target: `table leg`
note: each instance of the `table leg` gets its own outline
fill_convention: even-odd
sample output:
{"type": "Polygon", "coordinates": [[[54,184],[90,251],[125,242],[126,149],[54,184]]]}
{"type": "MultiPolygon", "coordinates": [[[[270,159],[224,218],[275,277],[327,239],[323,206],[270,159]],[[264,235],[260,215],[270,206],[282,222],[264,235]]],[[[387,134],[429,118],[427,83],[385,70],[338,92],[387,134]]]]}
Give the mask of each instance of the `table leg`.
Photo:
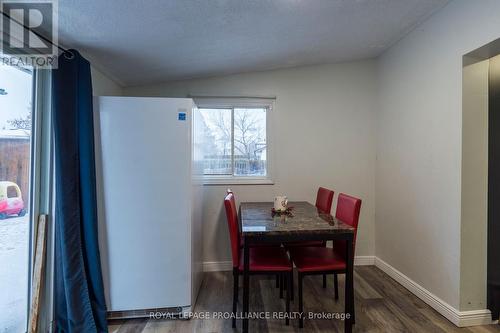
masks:
{"type": "Polygon", "coordinates": [[[349,319],[346,319],[345,323],[345,327],[344,331],[347,333],[352,333],[352,328],[354,316],[354,300],[353,277],[353,250],[352,243],[353,245],[352,237],[346,241],[346,257],[347,261],[346,266],[346,272],[345,295],[345,311],[346,315],[349,314],[349,319]]]}
{"type": "Polygon", "coordinates": [[[244,260],[243,283],[243,333],[248,333],[248,325],[249,297],[249,247],[248,242],[245,238],[244,245],[244,256],[243,260],[244,260]]]}

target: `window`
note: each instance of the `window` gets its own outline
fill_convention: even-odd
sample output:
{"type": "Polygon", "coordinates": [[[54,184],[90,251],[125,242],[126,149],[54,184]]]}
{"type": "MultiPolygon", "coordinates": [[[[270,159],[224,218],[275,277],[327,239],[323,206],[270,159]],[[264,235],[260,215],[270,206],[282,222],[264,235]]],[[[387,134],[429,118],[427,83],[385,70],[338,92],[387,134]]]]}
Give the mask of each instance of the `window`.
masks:
{"type": "Polygon", "coordinates": [[[196,99],[199,110],[200,117],[196,118],[195,130],[203,131],[203,172],[207,183],[223,184],[240,183],[270,183],[269,147],[268,132],[268,115],[272,107],[272,100],[240,99],[205,99],[201,101],[196,99]]]}

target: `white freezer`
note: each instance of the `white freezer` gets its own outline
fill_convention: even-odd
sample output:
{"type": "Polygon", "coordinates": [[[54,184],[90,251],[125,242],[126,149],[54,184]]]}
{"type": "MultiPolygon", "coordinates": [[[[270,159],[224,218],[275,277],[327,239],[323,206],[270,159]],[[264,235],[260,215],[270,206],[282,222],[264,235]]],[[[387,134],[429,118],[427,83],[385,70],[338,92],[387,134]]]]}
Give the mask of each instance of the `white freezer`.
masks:
{"type": "Polygon", "coordinates": [[[96,127],[96,153],[98,176],[100,250],[108,312],[127,311],[119,317],[149,316],[149,312],[137,310],[166,309],[190,311],[194,306],[201,281],[202,268],[201,261],[201,175],[196,175],[200,165],[196,160],[197,154],[193,149],[196,139],[192,136],[193,118],[198,111],[191,99],[117,97],[96,97],[94,104],[96,127]]]}

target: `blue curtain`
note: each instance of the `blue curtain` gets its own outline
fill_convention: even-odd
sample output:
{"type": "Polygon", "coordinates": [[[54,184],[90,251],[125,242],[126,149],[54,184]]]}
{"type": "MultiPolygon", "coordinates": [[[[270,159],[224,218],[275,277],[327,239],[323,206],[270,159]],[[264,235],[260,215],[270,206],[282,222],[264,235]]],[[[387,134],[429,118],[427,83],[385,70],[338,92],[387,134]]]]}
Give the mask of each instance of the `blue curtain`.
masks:
{"type": "Polygon", "coordinates": [[[58,68],[52,71],[52,103],[53,107],[56,169],[55,264],[55,326],[57,332],[107,332],[106,312],[97,233],[97,210],[95,176],[94,136],[90,63],[74,49],[59,56],[58,68]]]}

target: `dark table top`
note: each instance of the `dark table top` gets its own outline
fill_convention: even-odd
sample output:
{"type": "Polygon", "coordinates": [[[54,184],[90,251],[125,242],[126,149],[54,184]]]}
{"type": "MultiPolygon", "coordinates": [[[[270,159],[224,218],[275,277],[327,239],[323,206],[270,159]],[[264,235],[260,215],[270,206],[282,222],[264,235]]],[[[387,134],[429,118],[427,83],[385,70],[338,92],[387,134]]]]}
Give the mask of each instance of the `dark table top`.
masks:
{"type": "Polygon", "coordinates": [[[304,235],[319,234],[331,235],[337,233],[354,233],[354,228],[349,225],[342,222],[331,215],[322,213],[313,205],[307,202],[289,202],[287,207],[293,207],[292,212],[293,216],[272,216],[273,202],[245,202],[240,204],[240,212],[242,229],[242,233],[244,237],[261,236],[280,236],[298,234],[304,235]]]}

